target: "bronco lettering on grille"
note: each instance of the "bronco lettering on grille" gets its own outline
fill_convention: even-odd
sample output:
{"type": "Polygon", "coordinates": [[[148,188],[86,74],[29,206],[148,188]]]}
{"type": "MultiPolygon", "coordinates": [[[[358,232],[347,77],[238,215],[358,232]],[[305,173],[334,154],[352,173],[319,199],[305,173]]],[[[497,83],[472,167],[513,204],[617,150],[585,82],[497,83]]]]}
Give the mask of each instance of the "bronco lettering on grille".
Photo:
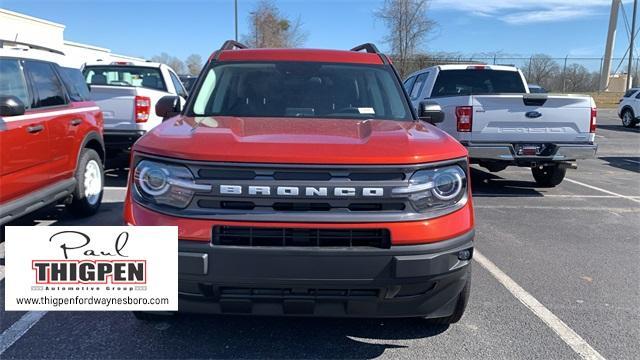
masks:
{"type": "Polygon", "coordinates": [[[293,196],[316,197],[326,197],[330,196],[339,197],[353,197],[357,196],[368,197],[380,197],[384,196],[384,188],[378,187],[337,187],[333,188],[323,187],[309,187],[287,186],[257,186],[227,185],[219,185],[219,193],[222,195],[243,195],[245,194],[255,196],[293,196]]]}

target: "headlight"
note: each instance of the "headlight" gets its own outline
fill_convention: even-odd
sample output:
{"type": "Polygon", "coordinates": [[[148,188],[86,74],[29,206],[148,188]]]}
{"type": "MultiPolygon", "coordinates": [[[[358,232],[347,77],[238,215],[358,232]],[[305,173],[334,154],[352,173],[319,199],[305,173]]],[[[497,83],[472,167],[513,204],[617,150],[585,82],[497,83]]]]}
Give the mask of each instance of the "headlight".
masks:
{"type": "Polygon", "coordinates": [[[166,205],[178,208],[183,208],[187,207],[193,198],[194,194],[199,191],[210,191],[212,186],[208,185],[195,184],[193,175],[186,167],[175,165],[165,164],[153,161],[143,160],[136,165],[134,173],[134,182],[136,193],[142,200],[156,204],[166,205]]]}
{"type": "Polygon", "coordinates": [[[436,210],[448,208],[453,208],[466,196],[467,188],[466,172],[459,165],[452,165],[444,167],[418,171],[410,178],[408,187],[398,188],[393,190],[393,194],[408,196],[415,209],[422,212],[432,210],[436,210]]]}

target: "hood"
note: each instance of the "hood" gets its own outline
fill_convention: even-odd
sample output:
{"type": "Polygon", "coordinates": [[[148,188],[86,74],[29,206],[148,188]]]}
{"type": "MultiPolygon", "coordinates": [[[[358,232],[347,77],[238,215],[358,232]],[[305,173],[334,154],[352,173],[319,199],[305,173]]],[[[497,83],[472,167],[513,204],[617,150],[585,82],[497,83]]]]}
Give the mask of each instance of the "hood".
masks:
{"type": "Polygon", "coordinates": [[[431,125],[415,121],[369,120],[301,118],[249,118],[222,116],[218,117],[187,117],[177,116],[162,123],[136,142],[134,151],[182,159],[223,162],[286,163],[295,164],[414,164],[446,160],[467,156],[467,150],[450,136],[431,125]]]}

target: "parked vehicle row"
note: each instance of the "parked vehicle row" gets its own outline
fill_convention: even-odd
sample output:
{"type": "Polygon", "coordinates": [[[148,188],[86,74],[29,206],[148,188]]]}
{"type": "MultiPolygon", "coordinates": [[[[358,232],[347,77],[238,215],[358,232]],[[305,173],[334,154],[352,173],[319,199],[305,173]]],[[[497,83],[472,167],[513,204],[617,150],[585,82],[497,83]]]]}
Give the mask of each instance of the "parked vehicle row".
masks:
{"type": "Polygon", "coordinates": [[[78,69],[63,67],[65,57],[53,50],[3,42],[0,52],[0,225],[54,202],[62,200],[75,215],[86,216],[96,213],[100,205],[103,192],[103,166],[105,153],[103,139],[103,116],[99,107],[89,99],[89,91],[82,75],[78,69]]]}
{"type": "Polygon", "coordinates": [[[597,109],[594,100],[589,95],[568,95],[530,94],[525,78],[517,68],[511,66],[466,64],[462,65],[440,65],[421,70],[411,75],[405,80],[404,85],[416,110],[421,102],[428,100],[441,106],[445,113],[445,120],[437,126],[461,142],[468,150],[472,163],[477,163],[493,172],[500,171],[509,166],[530,167],[535,181],[541,186],[556,186],[562,181],[568,167],[575,167],[574,160],[594,158],[597,148],[595,138],[597,109]]]}
{"type": "MultiPolygon", "coordinates": [[[[103,162],[108,153],[132,152],[123,220],[130,226],[179,226],[179,311],[233,314],[363,317],[426,317],[443,324],[455,323],[463,316],[470,293],[471,262],[474,246],[474,217],[469,177],[470,161],[496,172],[512,165],[531,167],[536,182],[547,187],[559,184],[574,161],[595,156],[596,108],[590,96],[533,94],[518,68],[492,65],[446,65],[423,69],[402,81],[387,56],[370,43],[348,50],[252,49],[230,40],[212,54],[189,96],[174,71],[162,64],[124,62],[87,64],[81,71],[63,68],[50,51],[30,49],[0,49],[0,142],[2,149],[0,225],[45,205],[63,199],[76,214],[87,215],[97,212],[103,192],[103,162]]],[[[159,314],[135,312],[139,319],[153,319],[159,314]]]]}

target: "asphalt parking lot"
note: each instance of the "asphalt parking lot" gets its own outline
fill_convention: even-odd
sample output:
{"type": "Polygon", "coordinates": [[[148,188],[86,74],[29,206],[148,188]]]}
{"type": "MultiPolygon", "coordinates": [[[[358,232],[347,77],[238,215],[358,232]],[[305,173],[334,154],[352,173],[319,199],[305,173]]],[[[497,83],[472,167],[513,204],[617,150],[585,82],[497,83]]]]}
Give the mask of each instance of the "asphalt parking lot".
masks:
{"type": "MultiPolygon", "coordinates": [[[[633,359],[640,351],[640,129],[624,129],[612,110],[601,110],[597,140],[600,146],[597,159],[580,162],[577,170],[568,170],[567,178],[560,186],[550,189],[537,187],[528,169],[514,168],[495,174],[476,168],[472,173],[477,229],[476,248],[479,254],[474,262],[471,300],[462,321],[450,327],[434,326],[420,319],[391,320],[276,318],[184,315],[165,322],[141,323],[128,313],[112,312],[62,312],[34,313],[0,312],[0,358],[278,358],[541,358],[558,359],[602,356],[611,359],[633,359]]],[[[106,194],[100,214],[88,219],[74,220],[59,208],[50,207],[8,225],[120,225],[126,172],[113,170],[108,173],[106,194]]],[[[0,276],[4,277],[4,246],[0,244],[0,276]]],[[[5,296],[3,279],[0,283],[0,296],[5,296]]]]}

